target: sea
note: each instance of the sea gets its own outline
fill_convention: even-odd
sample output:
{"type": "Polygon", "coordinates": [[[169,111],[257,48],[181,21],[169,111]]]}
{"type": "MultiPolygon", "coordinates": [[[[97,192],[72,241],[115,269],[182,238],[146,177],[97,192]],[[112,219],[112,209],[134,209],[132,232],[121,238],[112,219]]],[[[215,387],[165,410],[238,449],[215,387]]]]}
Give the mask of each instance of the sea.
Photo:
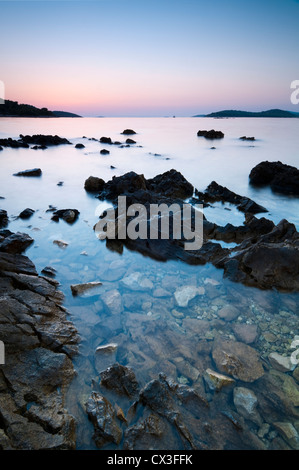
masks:
{"type": "MultiPolygon", "coordinates": [[[[223,119],[166,117],[162,118],[4,118],[0,118],[0,137],[18,139],[20,135],[49,134],[67,138],[73,144],[55,146],[42,150],[4,148],[0,153],[0,208],[8,211],[10,231],[27,233],[35,240],[25,253],[34,263],[39,273],[47,266],[54,268],[64,296],[64,305],[80,336],[79,352],[73,359],[76,375],[67,394],[66,408],[76,419],[77,449],[95,449],[92,424],[88,419],[85,406],[92,390],[100,390],[100,372],[116,362],[133,370],[141,388],[162,373],[175,382],[196,389],[210,403],[214,421],[220,395],[225,396],[225,407],[238,417],[266,448],[279,448],[282,441],[292,448],[299,443],[298,411],[299,401],[299,387],[291,372],[277,371],[268,360],[269,354],[274,352],[289,358],[294,350],[290,347],[299,333],[299,295],[250,288],[223,278],[223,272],[212,265],[192,266],[179,261],[160,262],[125,248],[121,253],[108,248],[105,241],[97,238],[93,229],[108,204],[85,191],[84,182],[91,175],[107,180],[133,170],[149,179],[170,169],[177,169],[198,190],[203,191],[213,180],[265,207],[269,212],[257,215],[278,222],[285,218],[299,229],[299,198],[273,192],[269,187],[256,188],[249,184],[250,170],[262,161],[278,161],[299,167],[299,119],[235,118],[223,119]],[[232,390],[219,393],[210,387],[204,377],[207,368],[218,372],[212,353],[214,342],[218,339],[241,342],[236,324],[256,325],[256,336],[249,346],[257,351],[269,381],[241,382],[236,378],[236,385],[251,390],[257,397],[254,419],[247,416],[237,405],[232,390]],[[76,209],[81,213],[74,224],[51,221],[53,207],[60,209],[76,209]],[[177,305],[175,293],[186,286],[202,287],[201,293],[190,300],[186,306],[177,305]],[[102,285],[82,296],[73,296],[70,285],[100,280],[102,285]],[[99,139],[104,136],[125,145],[126,137],[121,132],[129,128],[136,132],[133,146],[100,144],[99,139]],[[197,130],[222,130],[225,138],[211,141],[197,135],[197,130]],[[218,312],[226,306],[234,306],[240,313],[231,321],[220,319],[218,312]],[[290,423],[298,440],[288,441],[276,422],[290,423]],[[42,177],[15,177],[14,172],[38,167],[42,170],[42,177]],[[279,379],[282,384],[284,377],[293,384],[287,387],[283,398],[273,399],[279,379]],[[296,413],[285,416],[280,400],[295,408],[296,413]],[[30,219],[22,220],[18,216],[27,207],[35,211],[30,219]],[[96,348],[113,343],[109,353],[103,354],[96,348]],[[241,136],[255,137],[254,141],[239,140],[241,136]],[[272,403],[266,410],[262,406],[267,400],[272,403]],[[75,149],[77,143],[85,144],[83,149],[75,149]],[[265,383],[272,384],[273,389],[265,390],[265,383]],[[110,151],[105,156],[99,152],[104,148],[110,151]],[[194,321],[198,321],[198,328],[193,328],[194,321]],[[57,240],[66,242],[59,246],[57,240]]],[[[243,225],[245,215],[233,205],[219,202],[203,210],[207,219],[220,225],[230,224],[243,225]]],[[[132,404],[121,397],[117,403],[126,415],[132,404]]],[[[118,445],[109,442],[103,449],[120,449],[124,441],[118,445]]],[[[228,437],[223,437],[223,448],[229,449],[233,446],[228,437]]],[[[206,438],[206,447],[212,449],[215,441],[206,438]]]]}

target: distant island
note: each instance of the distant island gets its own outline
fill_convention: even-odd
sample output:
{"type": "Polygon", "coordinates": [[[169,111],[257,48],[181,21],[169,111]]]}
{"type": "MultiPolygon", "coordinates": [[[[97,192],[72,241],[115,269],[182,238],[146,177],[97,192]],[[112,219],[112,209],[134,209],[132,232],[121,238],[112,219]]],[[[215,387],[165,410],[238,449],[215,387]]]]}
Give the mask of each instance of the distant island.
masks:
{"type": "Polygon", "coordinates": [[[299,113],[289,112],[291,111],[286,111],[278,109],[272,109],[265,111],[258,112],[254,112],[235,110],[225,110],[212,113],[205,115],[197,115],[192,117],[201,117],[222,118],[238,118],[242,117],[265,118],[299,118],[299,113]]]}
{"type": "Polygon", "coordinates": [[[0,105],[0,117],[81,117],[79,115],[67,112],[61,111],[50,111],[46,108],[38,108],[31,105],[25,104],[20,104],[16,101],[6,100],[3,102],[5,103],[0,105]]]}

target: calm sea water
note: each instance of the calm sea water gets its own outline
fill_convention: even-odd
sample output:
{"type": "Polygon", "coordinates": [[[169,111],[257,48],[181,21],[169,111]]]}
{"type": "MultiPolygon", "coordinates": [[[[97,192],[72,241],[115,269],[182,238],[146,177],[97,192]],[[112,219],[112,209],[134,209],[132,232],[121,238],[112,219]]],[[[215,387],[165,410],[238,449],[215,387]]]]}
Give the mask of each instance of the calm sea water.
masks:
{"type": "MultiPolygon", "coordinates": [[[[74,361],[77,374],[68,396],[68,407],[77,419],[78,448],[93,448],[92,429],[83,407],[94,385],[99,379],[99,372],[113,361],[132,367],[141,385],[154,378],[162,371],[175,380],[203,389],[202,373],[207,366],[215,368],[210,356],[190,358],[180,343],[187,344],[191,352],[193,342],[203,340],[211,344],[218,335],[230,339],[237,339],[234,328],[236,323],[255,324],[259,331],[253,346],[265,360],[271,351],[290,356],[290,344],[298,332],[298,296],[252,289],[223,280],[221,271],[210,265],[194,267],[177,262],[159,263],[127,250],[121,254],[110,251],[94,236],[93,227],[105,205],[84,191],[84,181],[91,175],[100,177],[107,181],[114,175],[120,175],[132,170],[148,178],[173,168],[179,171],[199,190],[203,190],[214,180],[241,195],[248,196],[268,209],[269,213],[261,214],[277,223],[284,217],[299,228],[299,198],[275,194],[269,188],[255,189],[249,185],[248,177],[251,169],[262,160],[279,161],[299,167],[299,120],[293,119],[130,118],[36,119],[0,118],[0,138],[7,137],[18,138],[19,134],[55,134],[69,139],[74,145],[64,145],[43,150],[17,149],[5,149],[0,152],[0,184],[1,208],[7,210],[10,219],[9,230],[29,233],[36,242],[26,251],[39,271],[50,265],[57,270],[57,278],[65,295],[65,303],[81,337],[80,352],[74,361]],[[185,307],[178,307],[174,298],[175,290],[186,285],[204,286],[205,294],[194,299],[185,307]],[[50,205],[59,208],[76,208],[81,212],[78,221],[73,225],[51,221],[51,212],[46,212],[50,205]],[[128,148],[104,145],[88,139],[106,136],[115,141],[126,141],[121,132],[127,128],[133,129],[138,133],[133,137],[137,144],[128,148]],[[97,280],[104,282],[101,288],[87,297],[75,297],[71,295],[70,284],[97,280]],[[236,306],[241,314],[231,322],[223,322],[221,329],[215,329],[214,323],[218,318],[217,312],[227,304],[236,306]],[[211,327],[196,339],[187,326],[189,318],[210,323],[211,327]],[[199,129],[214,129],[223,131],[226,137],[219,141],[210,141],[196,136],[199,129]],[[35,167],[42,168],[42,178],[15,178],[12,173],[35,167]],[[100,357],[95,351],[98,346],[111,342],[118,345],[113,357],[100,357]],[[34,209],[35,213],[29,220],[23,221],[16,216],[27,207],[34,209]],[[65,249],[59,248],[53,240],[63,240],[69,244],[65,249]],[[243,135],[256,137],[254,142],[238,140],[243,135]],[[165,344],[156,344],[161,330],[165,336],[165,344]],[[85,144],[85,149],[74,149],[77,142],[85,144]],[[104,147],[110,151],[109,155],[99,154],[104,147]],[[188,372],[188,364],[195,368],[188,372]],[[156,289],[163,287],[163,294],[156,289]]],[[[216,204],[214,208],[205,209],[204,213],[209,220],[223,225],[227,223],[242,224],[245,216],[233,206],[216,204]]],[[[264,439],[265,445],[270,446],[277,433],[270,422],[270,428],[264,439]]],[[[258,383],[248,385],[258,394],[258,383]]],[[[234,410],[234,405],[231,399],[227,404],[234,410]]],[[[212,402],[214,397],[208,393],[208,399],[212,402]]]]}

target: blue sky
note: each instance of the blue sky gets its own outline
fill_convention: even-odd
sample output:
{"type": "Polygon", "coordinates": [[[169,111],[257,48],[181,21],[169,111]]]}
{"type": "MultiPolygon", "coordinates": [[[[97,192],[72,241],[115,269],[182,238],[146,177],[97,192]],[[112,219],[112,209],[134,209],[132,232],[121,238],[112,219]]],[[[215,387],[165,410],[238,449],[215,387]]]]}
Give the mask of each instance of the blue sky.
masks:
{"type": "Polygon", "coordinates": [[[42,1],[0,1],[0,80],[5,83],[6,98],[54,109],[63,109],[85,115],[141,115],[195,115],[225,109],[263,110],[275,107],[299,111],[290,101],[290,83],[299,78],[299,2],[294,0],[209,0],[142,0],[42,1]]]}

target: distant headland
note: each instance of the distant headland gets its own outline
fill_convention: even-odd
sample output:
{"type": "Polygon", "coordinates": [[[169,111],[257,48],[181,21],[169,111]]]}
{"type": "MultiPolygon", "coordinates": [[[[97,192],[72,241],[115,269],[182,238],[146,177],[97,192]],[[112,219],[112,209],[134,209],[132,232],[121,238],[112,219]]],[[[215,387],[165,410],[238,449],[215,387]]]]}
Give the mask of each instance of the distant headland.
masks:
{"type": "Polygon", "coordinates": [[[226,110],[215,112],[205,115],[197,115],[192,117],[201,117],[222,118],[238,118],[242,117],[265,118],[299,118],[299,113],[289,112],[291,111],[286,111],[278,109],[272,109],[265,111],[258,112],[254,112],[235,110],[226,110]]]}
{"type": "Polygon", "coordinates": [[[0,105],[0,117],[81,117],[79,115],[63,111],[50,111],[46,108],[38,108],[34,106],[26,104],[19,104],[17,101],[5,100],[3,104],[0,105]]]}

